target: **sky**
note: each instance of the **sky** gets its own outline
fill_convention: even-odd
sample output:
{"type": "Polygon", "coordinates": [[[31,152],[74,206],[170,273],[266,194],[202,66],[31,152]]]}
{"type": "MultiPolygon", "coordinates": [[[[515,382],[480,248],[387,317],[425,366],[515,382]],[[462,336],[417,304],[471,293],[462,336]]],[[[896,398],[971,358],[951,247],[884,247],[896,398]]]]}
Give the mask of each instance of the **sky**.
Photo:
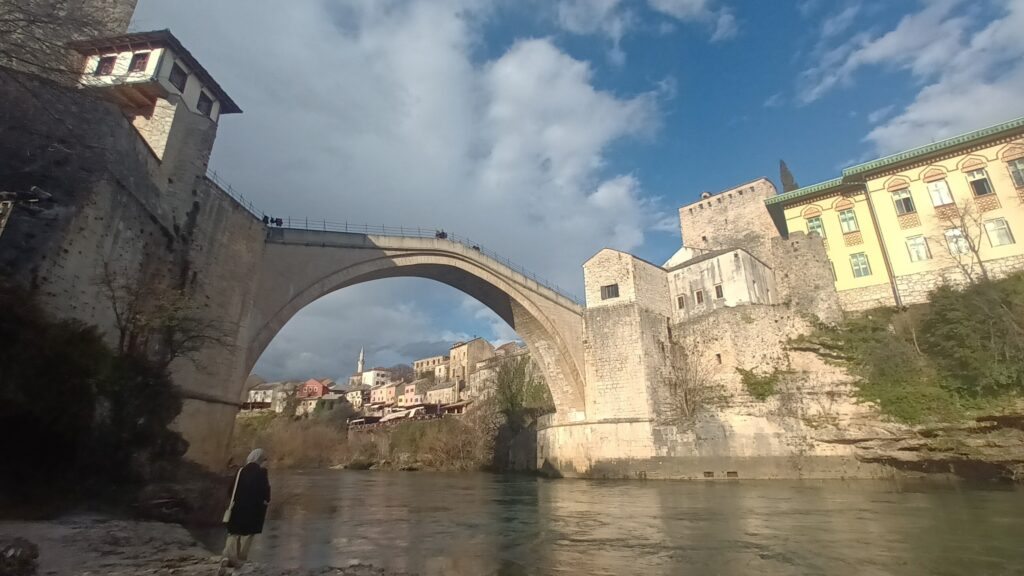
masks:
{"type": "MultiPolygon", "coordinates": [[[[468,237],[580,295],[583,262],[606,246],[657,262],[664,261],[681,246],[676,210],[700,196],[765,176],[778,183],[778,162],[783,158],[802,185],[837,177],[843,167],[1024,115],[1024,0],[291,0],[140,0],[133,30],[170,28],[246,112],[222,118],[211,168],[270,215],[449,230],[468,237]]],[[[271,343],[254,370],[266,378],[342,377],[353,372],[360,347],[371,365],[386,366],[444,352],[453,342],[477,336],[504,343],[517,335],[490,311],[455,289],[421,279],[388,279],[346,288],[316,301],[294,317],[271,343]]]]}

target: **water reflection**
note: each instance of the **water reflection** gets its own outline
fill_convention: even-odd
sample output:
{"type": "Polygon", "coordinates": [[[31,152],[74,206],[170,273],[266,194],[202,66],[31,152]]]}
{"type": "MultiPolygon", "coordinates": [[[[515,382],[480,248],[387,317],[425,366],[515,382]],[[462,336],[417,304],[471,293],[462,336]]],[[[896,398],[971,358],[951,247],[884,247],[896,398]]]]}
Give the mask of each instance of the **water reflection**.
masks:
{"type": "Polygon", "coordinates": [[[1024,501],[1019,490],[972,490],[870,482],[645,482],[555,481],[475,475],[322,471],[273,474],[274,498],[266,532],[254,548],[253,559],[284,567],[343,566],[359,561],[425,575],[599,575],[760,574],[765,575],[1024,574],[1024,549],[1018,542],[1024,528],[1024,501]]]}

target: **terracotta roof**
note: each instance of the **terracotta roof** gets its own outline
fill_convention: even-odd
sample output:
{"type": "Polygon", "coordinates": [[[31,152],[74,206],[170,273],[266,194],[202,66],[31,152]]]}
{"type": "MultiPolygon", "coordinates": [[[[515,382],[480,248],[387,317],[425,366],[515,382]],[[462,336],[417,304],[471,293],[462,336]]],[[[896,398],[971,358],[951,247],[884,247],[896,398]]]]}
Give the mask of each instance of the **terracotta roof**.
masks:
{"type": "Polygon", "coordinates": [[[118,36],[77,41],[68,45],[82,54],[93,54],[108,50],[122,48],[135,49],[148,46],[169,48],[199,77],[205,87],[215,94],[221,105],[220,114],[242,113],[241,109],[234,101],[213,78],[210,74],[168,29],[130,33],[118,36]]]}

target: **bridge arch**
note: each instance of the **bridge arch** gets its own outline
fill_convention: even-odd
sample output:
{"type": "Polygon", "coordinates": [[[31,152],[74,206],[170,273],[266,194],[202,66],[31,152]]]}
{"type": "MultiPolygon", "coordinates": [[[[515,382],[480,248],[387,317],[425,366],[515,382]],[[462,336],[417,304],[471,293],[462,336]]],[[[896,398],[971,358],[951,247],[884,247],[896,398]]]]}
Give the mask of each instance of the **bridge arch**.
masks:
{"type": "Polygon", "coordinates": [[[523,340],[540,368],[551,391],[559,419],[582,419],[584,402],[582,338],[583,328],[581,307],[569,298],[531,279],[471,247],[447,239],[374,235],[287,229],[269,229],[264,249],[262,271],[255,293],[246,354],[246,369],[250,371],[271,340],[298,311],[321,297],[346,287],[384,278],[411,277],[431,279],[453,287],[480,301],[510,325],[523,340]]]}

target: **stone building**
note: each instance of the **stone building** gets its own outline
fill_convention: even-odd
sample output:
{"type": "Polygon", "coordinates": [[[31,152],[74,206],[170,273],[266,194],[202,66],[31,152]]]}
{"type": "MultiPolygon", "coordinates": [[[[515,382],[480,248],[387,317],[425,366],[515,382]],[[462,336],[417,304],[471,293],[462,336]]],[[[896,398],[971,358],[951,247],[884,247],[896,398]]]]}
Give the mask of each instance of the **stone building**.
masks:
{"type": "Polygon", "coordinates": [[[462,387],[467,382],[477,363],[494,355],[494,347],[487,341],[481,338],[476,338],[467,342],[459,342],[452,346],[449,355],[449,378],[462,387]]]}
{"type": "Polygon", "coordinates": [[[455,384],[451,382],[442,382],[438,381],[426,391],[425,402],[429,404],[446,405],[458,401],[455,384]]]}
{"type": "Polygon", "coordinates": [[[683,250],[697,253],[693,257],[673,266],[665,265],[669,278],[670,294],[674,305],[673,318],[677,322],[724,307],[733,307],[745,304],[771,304],[773,296],[778,297],[773,271],[765,264],[742,248],[709,250],[683,250]]]}
{"type": "Polygon", "coordinates": [[[433,372],[435,381],[442,382],[449,380],[450,368],[449,363],[443,363],[445,364],[440,364],[434,367],[433,372]]]}
{"type": "Polygon", "coordinates": [[[397,398],[397,405],[400,407],[409,407],[421,405],[426,401],[427,394],[431,384],[430,379],[419,379],[409,383],[404,383],[398,386],[396,390],[397,398]]]}
{"type": "Polygon", "coordinates": [[[1024,245],[1016,240],[1024,231],[1024,117],[844,169],[841,177],[765,199],[766,208],[783,238],[802,231],[823,238],[831,265],[830,272],[844,310],[860,310],[880,306],[906,305],[925,302],[931,290],[942,284],[958,286],[985,276],[996,278],[1024,268],[1024,245]]]}
{"type": "Polygon", "coordinates": [[[440,355],[413,361],[413,369],[416,376],[419,376],[425,373],[434,373],[437,368],[441,366],[447,366],[450,357],[444,355],[440,355]]]}
{"type": "Polygon", "coordinates": [[[351,387],[345,395],[346,400],[356,409],[361,409],[364,404],[370,403],[371,397],[371,388],[361,383],[351,387]]]}

